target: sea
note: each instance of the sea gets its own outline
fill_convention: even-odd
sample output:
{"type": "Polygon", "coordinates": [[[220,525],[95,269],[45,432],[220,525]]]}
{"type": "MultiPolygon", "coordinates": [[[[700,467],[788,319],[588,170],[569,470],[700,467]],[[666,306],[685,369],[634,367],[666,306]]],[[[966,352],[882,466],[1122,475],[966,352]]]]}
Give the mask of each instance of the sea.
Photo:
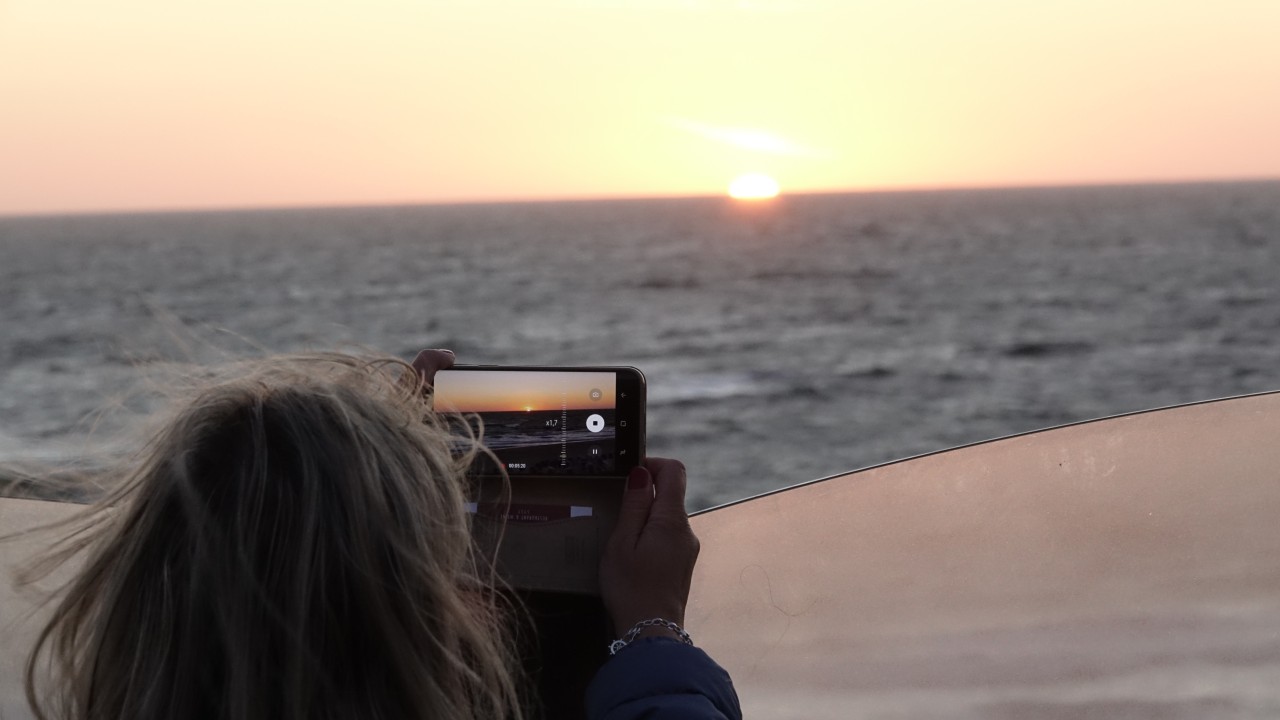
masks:
{"type": "Polygon", "coordinates": [[[142,390],[157,373],[233,357],[299,350],[370,350],[410,358],[421,348],[451,348],[467,363],[634,365],[648,376],[648,453],[681,459],[689,470],[689,508],[704,508],[813,479],[967,443],[1132,411],[1280,388],[1280,182],[790,195],[762,204],[703,198],[12,217],[0,221],[0,466],[54,466],[94,455],[155,410],[142,390]]]}

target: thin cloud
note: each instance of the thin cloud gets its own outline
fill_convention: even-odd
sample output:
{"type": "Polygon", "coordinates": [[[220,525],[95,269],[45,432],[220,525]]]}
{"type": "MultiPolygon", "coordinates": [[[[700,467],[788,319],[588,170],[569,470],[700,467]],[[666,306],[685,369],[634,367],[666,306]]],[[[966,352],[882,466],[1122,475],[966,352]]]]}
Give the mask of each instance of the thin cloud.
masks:
{"type": "Polygon", "coordinates": [[[668,116],[662,119],[664,125],[683,132],[716,142],[751,151],[780,156],[820,158],[831,157],[829,151],[804,145],[782,136],[759,129],[712,125],[685,118],[668,116]]]}

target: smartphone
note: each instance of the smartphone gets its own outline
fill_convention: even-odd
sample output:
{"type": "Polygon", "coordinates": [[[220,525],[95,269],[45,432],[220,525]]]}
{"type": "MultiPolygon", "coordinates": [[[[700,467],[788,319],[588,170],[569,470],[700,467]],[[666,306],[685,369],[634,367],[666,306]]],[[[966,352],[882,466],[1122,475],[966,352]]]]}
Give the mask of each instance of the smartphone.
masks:
{"type": "MultiPolygon", "coordinates": [[[[495,454],[508,476],[623,477],[645,457],[645,377],[634,367],[479,366],[459,366],[436,373],[434,384],[435,412],[477,415],[483,424],[484,445],[495,454]]],[[[483,459],[472,471],[479,475],[497,475],[499,470],[483,459]]]]}

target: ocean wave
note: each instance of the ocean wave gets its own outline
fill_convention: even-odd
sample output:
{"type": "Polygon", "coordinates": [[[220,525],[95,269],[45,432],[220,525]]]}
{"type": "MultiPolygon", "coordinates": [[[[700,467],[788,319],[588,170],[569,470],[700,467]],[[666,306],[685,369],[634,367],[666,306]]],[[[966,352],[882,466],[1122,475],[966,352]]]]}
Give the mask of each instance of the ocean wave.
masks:
{"type": "Polygon", "coordinates": [[[648,401],[649,406],[687,403],[708,400],[721,400],[733,398],[766,395],[777,390],[778,383],[754,374],[725,372],[727,373],[692,373],[662,377],[662,385],[650,385],[648,401]]]}

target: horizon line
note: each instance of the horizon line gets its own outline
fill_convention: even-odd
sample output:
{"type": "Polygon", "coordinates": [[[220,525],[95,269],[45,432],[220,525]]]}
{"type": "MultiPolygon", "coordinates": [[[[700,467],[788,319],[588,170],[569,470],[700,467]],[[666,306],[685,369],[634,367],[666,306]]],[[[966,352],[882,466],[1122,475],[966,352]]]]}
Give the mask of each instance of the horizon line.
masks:
{"type": "MultiPolygon", "coordinates": [[[[297,203],[230,205],[211,204],[204,205],[46,210],[27,212],[0,211],[0,220],[66,217],[83,217],[202,214],[408,208],[413,207],[462,207],[492,205],[518,205],[607,202],[638,202],[660,200],[722,199],[728,202],[740,203],[722,192],[708,193],[683,194],[595,195],[572,195],[541,197],[484,198],[437,200],[393,200],[362,202],[297,203]]],[[[1032,191],[1037,190],[1196,185],[1259,184],[1280,182],[1280,174],[1263,176],[1191,178],[1181,179],[1056,182],[1017,184],[892,185],[875,187],[837,189],[805,189],[781,192],[777,198],[837,195],[918,194],[945,192],[1032,191]]]]}

